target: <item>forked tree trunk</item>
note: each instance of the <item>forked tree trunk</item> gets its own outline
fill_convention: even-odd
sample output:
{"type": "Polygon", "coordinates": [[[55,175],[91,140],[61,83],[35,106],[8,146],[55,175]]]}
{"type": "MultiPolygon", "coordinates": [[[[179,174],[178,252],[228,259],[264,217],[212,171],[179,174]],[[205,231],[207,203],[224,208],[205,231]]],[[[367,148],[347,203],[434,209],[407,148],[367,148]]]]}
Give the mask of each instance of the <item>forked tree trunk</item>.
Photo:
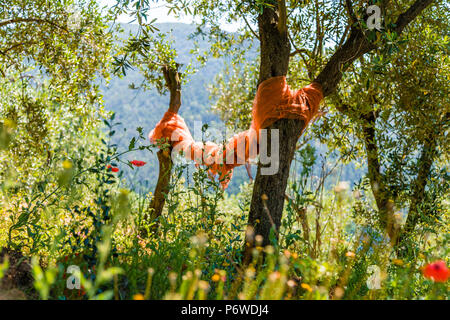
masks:
{"type": "MultiPolygon", "coordinates": [[[[261,169],[263,165],[259,163],[253,191],[244,248],[244,264],[249,263],[257,234],[262,237],[262,245],[270,245],[270,230],[274,228],[274,237],[278,240],[278,232],[281,222],[288,177],[297,141],[304,126],[302,121],[295,120],[281,119],[268,128],[268,150],[271,150],[270,144],[271,140],[270,129],[279,129],[279,171],[273,175],[261,175],[261,169]]],[[[261,57],[259,83],[271,77],[286,75],[288,71],[290,48],[286,24],[286,9],[284,0],[278,0],[278,10],[266,6],[258,19],[261,57]]],[[[336,88],[342,77],[342,73],[357,59],[376,47],[368,41],[362,30],[357,27],[352,27],[349,36],[345,42],[335,53],[314,81],[322,85],[324,97],[330,95],[336,88]]],[[[398,17],[393,30],[399,35],[408,24],[434,0],[417,0],[410,8],[398,17]]]]}
{"type": "MultiPolygon", "coordinates": [[[[150,228],[151,232],[156,232],[159,226],[159,221],[158,219],[162,213],[169,188],[170,179],[173,163],[171,157],[171,148],[160,150],[157,153],[159,164],[159,175],[154,194],[147,211],[144,217],[144,221],[146,225],[153,223],[150,228]]],[[[175,69],[165,65],[162,69],[167,87],[170,93],[170,98],[168,111],[178,113],[181,103],[181,84],[180,75],[178,71],[178,64],[175,69]]],[[[140,232],[143,237],[147,236],[147,230],[144,226],[140,232]]]]}

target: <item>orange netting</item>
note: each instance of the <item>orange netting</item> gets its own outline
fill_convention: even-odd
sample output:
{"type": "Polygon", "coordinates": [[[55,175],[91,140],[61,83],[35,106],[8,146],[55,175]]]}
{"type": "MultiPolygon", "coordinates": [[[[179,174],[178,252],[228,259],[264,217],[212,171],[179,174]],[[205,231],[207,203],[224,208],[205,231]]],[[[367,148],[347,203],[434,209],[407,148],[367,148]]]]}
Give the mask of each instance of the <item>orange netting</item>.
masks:
{"type": "Polygon", "coordinates": [[[287,84],[285,75],[271,78],[263,82],[259,86],[253,104],[251,129],[235,134],[224,146],[210,142],[195,142],[183,118],[176,113],[168,111],[150,133],[149,138],[153,143],[163,138],[167,138],[176,152],[183,151],[187,158],[193,160],[199,165],[207,165],[211,174],[218,174],[223,188],[227,187],[232,176],[233,168],[246,163],[257,156],[258,152],[259,130],[268,127],[278,120],[283,118],[304,120],[306,128],[307,124],[319,115],[319,105],[323,95],[320,84],[314,82],[300,90],[292,91],[287,84]]]}

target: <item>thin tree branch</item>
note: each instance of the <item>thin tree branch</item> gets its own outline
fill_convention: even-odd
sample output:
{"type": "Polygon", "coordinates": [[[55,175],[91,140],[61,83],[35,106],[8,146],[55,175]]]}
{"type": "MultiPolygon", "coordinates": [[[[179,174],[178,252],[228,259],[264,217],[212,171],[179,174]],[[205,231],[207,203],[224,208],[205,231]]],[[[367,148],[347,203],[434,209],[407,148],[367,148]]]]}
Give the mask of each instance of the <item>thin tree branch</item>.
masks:
{"type": "Polygon", "coordinates": [[[6,53],[12,50],[13,50],[18,47],[27,45],[28,46],[33,44],[37,44],[39,42],[33,41],[27,41],[29,42],[25,42],[17,43],[13,45],[5,50],[4,49],[4,53],[6,53]]]}
{"type": "Polygon", "coordinates": [[[259,40],[259,36],[257,34],[250,25],[248,21],[245,16],[245,14],[242,15],[242,16],[247,26],[252,34],[259,40]]]}
{"type": "Polygon", "coordinates": [[[420,220],[419,211],[420,204],[424,201],[425,195],[425,190],[436,154],[437,140],[437,135],[432,132],[429,132],[422,149],[421,155],[417,162],[416,166],[419,168],[417,176],[414,182],[413,193],[406,222],[405,227],[402,233],[404,234],[408,234],[413,231],[415,227],[420,220]]]}
{"type": "Polygon", "coordinates": [[[26,22],[27,23],[44,23],[49,24],[64,31],[69,32],[67,29],[59,25],[58,24],[46,19],[34,18],[14,18],[16,19],[12,19],[0,21],[0,28],[6,26],[10,24],[26,22]]]}
{"type": "Polygon", "coordinates": [[[278,9],[279,13],[278,28],[279,33],[282,35],[286,33],[287,33],[287,17],[286,4],[285,0],[278,0],[278,9]]]}
{"type": "Polygon", "coordinates": [[[312,78],[312,73],[309,66],[309,59],[311,58],[310,53],[307,49],[300,49],[297,47],[296,46],[289,32],[288,33],[289,41],[294,48],[295,50],[291,52],[289,56],[292,57],[298,54],[299,54],[305,65],[308,71],[308,77],[311,78],[312,78]],[[306,55],[307,57],[304,56],[306,55]]]}
{"type": "MultiPolygon", "coordinates": [[[[157,152],[157,155],[159,163],[159,174],[157,183],[154,194],[144,218],[147,223],[155,222],[150,230],[154,233],[158,230],[159,222],[156,220],[161,216],[165,203],[167,193],[168,195],[171,173],[173,165],[171,156],[172,148],[170,147],[167,149],[162,149],[157,152]]],[[[181,77],[178,71],[180,64],[176,64],[175,68],[165,65],[161,68],[165,79],[165,84],[170,93],[170,98],[168,111],[178,113],[181,106],[181,77]]],[[[140,232],[143,237],[147,236],[147,230],[143,228],[140,232]]]]}
{"type": "Polygon", "coordinates": [[[379,159],[379,151],[376,139],[376,130],[375,126],[377,117],[375,112],[367,112],[369,113],[362,114],[360,118],[363,121],[362,128],[363,137],[366,149],[368,172],[368,176],[370,181],[371,187],[379,213],[379,217],[382,227],[386,229],[388,234],[393,241],[397,236],[395,230],[395,226],[393,223],[393,207],[389,201],[389,192],[384,182],[385,180],[381,171],[381,165],[379,159]]]}
{"type": "Polygon", "coordinates": [[[351,0],[345,0],[345,7],[349,17],[350,21],[350,25],[352,25],[358,20],[355,14],[354,15],[353,6],[351,0]]]}

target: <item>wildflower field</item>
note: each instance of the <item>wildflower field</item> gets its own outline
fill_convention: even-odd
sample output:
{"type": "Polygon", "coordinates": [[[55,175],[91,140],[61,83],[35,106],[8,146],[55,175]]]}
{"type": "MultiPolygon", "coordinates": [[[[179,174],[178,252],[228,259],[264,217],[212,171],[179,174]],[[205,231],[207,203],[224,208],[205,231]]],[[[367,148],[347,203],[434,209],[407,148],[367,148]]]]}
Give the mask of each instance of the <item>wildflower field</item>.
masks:
{"type": "MultiPolygon", "coordinates": [[[[447,299],[449,271],[443,258],[448,256],[448,224],[434,230],[426,226],[411,235],[406,247],[397,252],[381,229],[373,225],[375,211],[370,206],[373,201],[367,191],[341,183],[329,190],[313,188],[306,161],[304,172],[290,188],[278,241],[272,240],[273,244],[262,247],[257,235],[251,263],[242,265],[242,248],[252,187],[250,183],[243,184],[239,193],[231,196],[224,193],[219,184],[210,180],[205,169],[193,171],[191,184],[184,183],[187,166],[175,167],[164,213],[158,220],[159,229],[141,237],[142,229],[152,229],[154,223],[143,220],[151,194],[139,194],[123,187],[119,168],[125,166],[115,148],[106,145],[98,149],[104,152],[79,159],[54,161],[59,174],[54,181],[45,181],[45,190],[33,189],[26,195],[15,195],[8,198],[9,207],[3,207],[1,228],[2,264],[2,298],[63,299],[335,299],[447,299]],[[75,183],[61,184],[67,174],[75,183]],[[75,277],[80,277],[80,288],[76,288],[75,277]]],[[[131,161],[134,171],[145,164],[141,161],[131,161]]],[[[17,182],[7,181],[11,188],[17,182]]]]}

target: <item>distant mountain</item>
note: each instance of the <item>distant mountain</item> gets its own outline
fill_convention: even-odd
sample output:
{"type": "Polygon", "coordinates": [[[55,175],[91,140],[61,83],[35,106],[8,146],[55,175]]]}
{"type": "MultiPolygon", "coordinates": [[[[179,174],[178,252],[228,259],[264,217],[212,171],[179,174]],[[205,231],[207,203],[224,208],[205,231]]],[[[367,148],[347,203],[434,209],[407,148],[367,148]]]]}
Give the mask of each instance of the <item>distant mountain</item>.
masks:
{"type": "MultiPolygon", "coordinates": [[[[116,121],[123,123],[116,131],[113,142],[118,144],[121,149],[126,149],[132,137],[136,135],[136,127],[142,127],[146,136],[157,123],[167,109],[169,100],[168,96],[160,96],[156,90],[147,91],[130,89],[129,86],[133,83],[137,85],[141,83],[143,78],[138,71],[128,70],[126,77],[120,78],[116,77],[112,79],[108,85],[101,88],[104,96],[104,103],[107,110],[113,110],[116,114],[116,121]]],[[[211,103],[206,87],[223,68],[225,59],[210,59],[200,71],[190,77],[188,84],[182,87],[182,105],[180,113],[191,129],[195,120],[212,126],[222,124],[218,116],[212,113],[210,107],[211,103]]],[[[129,160],[136,158],[149,162],[146,166],[139,168],[137,173],[127,168],[123,168],[128,181],[134,187],[148,187],[152,190],[157,180],[158,172],[158,164],[156,155],[148,152],[138,152],[130,155],[129,160]]],[[[195,47],[188,38],[195,30],[195,26],[179,23],[166,23],[155,25],[164,33],[169,33],[174,42],[174,46],[178,54],[178,62],[188,64],[192,57],[189,51],[195,47]]],[[[246,178],[242,174],[246,170],[239,168],[236,173],[229,190],[238,191],[237,187],[246,178]]],[[[136,31],[137,25],[125,24],[121,26],[127,35],[130,31],[136,31]]],[[[199,48],[207,48],[206,40],[198,39],[199,48]]]]}
{"type": "MultiPolygon", "coordinates": [[[[101,88],[104,96],[104,103],[107,110],[113,110],[116,114],[116,121],[123,123],[116,131],[113,142],[118,144],[121,150],[126,149],[132,137],[136,135],[136,127],[142,127],[146,136],[161,118],[167,109],[169,100],[168,96],[160,96],[156,90],[147,91],[129,89],[130,84],[140,84],[143,79],[139,72],[130,69],[125,77],[112,79],[108,85],[101,88]]],[[[190,80],[182,89],[182,105],[180,113],[191,129],[194,121],[201,121],[208,124],[212,127],[216,125],[223,128],[223,123],[218,116],[211,112],[209,94],[206,87],[225,66],[226,59],[210,59],[200,71],[191,76],[190,80]]],[[[147,165],[134,171],[124,166],[122,169],[131,188],[138,188],[144,191],[152,191],[156,183],[158,175],[158,164],[156,155],[146,151],[134,153],[127,160],[137,159],[147,161],[147,165]]],[[[174,42],[174,46],[178,53],[178,62],[186,64],[191,60],[190,50],[194,48],[193,42],[187,38],[195,31],[195,26],[179,23],[156,24],[160,32],[169,33],[174,42]]],[[[239,191],[239,185],[244,181],[248,181],[247,173],[243,167],[237,167],[235,171],[232,181],[227,191],[233,193],[239,191]]],[[[359,179],[360,173],[351,166],[344,169],[341,180],[354,180],[359,179]]],[[[136,31],[137,25],[125,24],[121,26],[127,34],[131,31],[136,31]]],[[[196,39],[200,48],[206,48],[208,45],[206,40],[196,39]]],[[[320,151],[324,151],[323,146],[318,145],[320,151]]],[[[256,58],[256,53],[252,56],[256,58]]],[[[256,168],[252,168],[255,173],[256,168]]]]}

